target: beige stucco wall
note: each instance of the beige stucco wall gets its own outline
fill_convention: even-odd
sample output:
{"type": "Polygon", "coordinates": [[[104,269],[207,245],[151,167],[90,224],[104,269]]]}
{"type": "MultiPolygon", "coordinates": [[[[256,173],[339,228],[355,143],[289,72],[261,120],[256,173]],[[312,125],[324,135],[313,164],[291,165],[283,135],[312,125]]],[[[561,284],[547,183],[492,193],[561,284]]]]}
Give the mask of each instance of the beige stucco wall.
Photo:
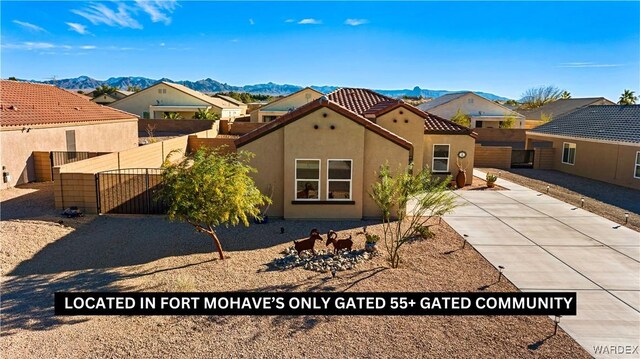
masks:
{"type": "Polygon", "coordinates": [[[458,172],[458,168],[456,163],[459,151],[464,150],[467,154],[466,158],[460,161],[466,172],[466,183],[471,185],[473,176],[473,167],[475,152],[475,140],[473,137],[466,135],[446,135],[424,134],[424,146],[423,165],[432,168],[433,150],[433,144],[449,144],[449,170],[450,174],[454,179],[458,172]]]}
{"type": "Polygon", "coordinates": [[[259,189],[265,193],[270,185],[274,186],[273,203],[268,213],[271,216],[282,216],[289,219],[302,218],[331,219],[342,218],[359,219],[365,217],[378,217],[380,213],[368,194],[373,182],[377,180],[375,173],[387,160],[392,168],[408,165],[409,151],[371,131],[338,113],[324,107],[314,112],[239,148],[252,152],[257,156],[250,162],[258,171],[254,178],[259,189]],[[293,204],[296,195],[295,176],[295,159],[319,159],[321,164],[320,173],[320,201],[327,201],[327,159],[352,159],[352,203],[346,204],[317,203],[301,204],[293,204]],[[318,125],[319,129],[314,129],[314,125],[318,125]]]}
{"type": "Polygon", "coordinates": [[[424,146],[424,119],[414,113],[402,108],[398,108],[376,118],[376,123],[382,127],[403,138],[412,143],[414,147],[413,154],[413,160],[416,170],[420,170],[423,166],[424,146]]]}
{"type": "MultiPolygon", "coordinates": [[[[304,89],[287,97],[272,102],[258,109],[255,116],[255,121],[259,122],[263,122],[263,116],[280,116],[285,114],[291,110],[313,101],[321,97],[323,95],[310,89],[304,89]]],[[[254,122],[254,117],[252,113],[251,121],[254,122]]]]}
{"type": "MultiPolygon", "coordinates": [[[[501,116],[514,115],[517,119],[514,128],[524,128],[525,124],[525,118],[521,115],[489,100],[474,94],[470,93],[461,97],[433,108],[425,111],[447,119],[451,119],[456,114],[459,108],[464,113],[473,117],[476,116],[501,116]],[[471,98],[474,103],[468,103],[471,98]]],[[[484,120],[480,117],[471,119],[475,122],[475,120],[484,120]]],[[[473,123],[471,127],[476,127],[473,123]]]]}
{"type": "Polygon", "coordinates": [[[4,128],[0,131],[1,144],[0,157],[1,165],[6,167],[12,178],[10,183],[2,183],[0,188],[6,188],[18,184],[36,181],[33,155],[33,151],[67,151],[66,130],[75,130],[76,146],[76,152],[113,152],[138,147],[138,136],[137,119],[104,122],[62,127],[32,127],[29,132],[24,132],[20,129],[4,128]]]}
{"type": "Polygon", "coordinates": [[[571,174],[589,178],[622,186],[636,189],[640,189],[640,179],[634,178],[634,166],[636,153],[640,150],[640,145],[610,143],[584,140],[580,140],[569,138],[561,138],[539,135],[531,135],[527,134],[527,140],[546,141],[552,142],[554,150],[553,169],[571,174]],[[573,165],[562,163],[563,147],[563,142],[567,142],[576,144],[575,158],[575,164],[573,165]]]}
{"type": "MultiPolygon", "coordinates": [[[[156,105],[163,105],[167,106],[172,105],[193,105],[212,106],[207,103],[174,88],[163,84],[159,84],[149,89],[141,91],[116,102],[109,104],[109,106],[143,117],[143,112],[149,112],[149,106],[156,105]],[[159,90],[166,90],[166,93],[159,93],[159,90]]],[[[220,109],[214,106],[211,110],[217,110],[217,113],[220,113],[220,109]]]]}

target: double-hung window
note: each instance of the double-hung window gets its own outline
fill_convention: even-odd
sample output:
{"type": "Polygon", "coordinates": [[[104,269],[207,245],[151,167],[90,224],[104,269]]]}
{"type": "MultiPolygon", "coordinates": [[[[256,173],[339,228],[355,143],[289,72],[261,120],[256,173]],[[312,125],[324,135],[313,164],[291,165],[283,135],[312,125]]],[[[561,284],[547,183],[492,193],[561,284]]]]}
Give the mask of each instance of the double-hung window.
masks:
{"type": "Polygon", "coordinates": [[[576,145],[575,143],[570,143],[564,142],[563,144],[562,163],[566,164],[575,165],[576,145]]]}
{"type": "Polygon", "coordinates": [[[640,179],[640,152],[639,150],[636,154],[635,163],[634,173],[634,177],[640,179]]]}
{"type": "Polygon", "coordinates": [[[432,168],[432,172],[449,172],[449,159],[450,145],[446,144],[433,144],[433,155],[432,168]]]}
{"type": "Polygon", "coordinates": [[[346,200],[351,200],[352,196],[352,160],[348,159],[329,159],[327,162],[327,169],[328,173],[327,180],[327,200],[333,201],[346,200]]]}
{"type": "Polygon", "coordinates": [[[296,165],[295,171],[296,175],[295,179],[296,185],[296,200],[320,200],[320,159],[296,159],[295,165],[296,165]]]}

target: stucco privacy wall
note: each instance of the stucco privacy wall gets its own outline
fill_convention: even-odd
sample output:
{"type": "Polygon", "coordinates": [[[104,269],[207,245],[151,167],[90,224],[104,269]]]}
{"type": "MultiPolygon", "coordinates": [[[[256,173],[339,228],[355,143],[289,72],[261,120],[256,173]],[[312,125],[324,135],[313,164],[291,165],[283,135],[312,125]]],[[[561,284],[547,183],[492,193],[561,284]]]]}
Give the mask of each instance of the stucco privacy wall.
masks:
{"type": "Polygon", "coordinates": [[[146,91],[142,91],[126,97],[116,102],[109,104],[109,106],[115,108],[131,113],[135,114],[143,118],[144,113],[150,111],[149,105],[154,105],[167,106],[174,105],[201,106],[205,107],[212,106],[211,110],[216,113],[221,114],[221,109],[167,85],[163,84],[157,84],[151,89],[146,91]]]}
{"type": "Polygon", "coordinates": [[[572,138],[554,137],[548,136],[527,134],[527,140],[546,141],[552,142],[554,150],[553,163],[553,169],[572,174],[635,189],[640,189],[640,179],[634,177],[636,152],[640,151],[640,145],[615,143],[593,140],[583,140],[572,138]],[[563,147],[564,142],[572,143],[576,145],[574,165],[562,163],[563,147]]]}
{"type": "Polygon", "coordinates": [[[341,218],[359,219],[365,217],[379,217],[379,210],[367,194],[373,183],[377,180],[376,173],[382,164],[388,161],[391,168],[403,168],[409,163],[409,150],[390,141],[332,110],[323,107],[283,127],[238,148],[257,154],[250,164],[258,170],[253,176],[258,187],[263,193],[268,193],[269,185],[273,186],[273,202],[268,213],[271,216],[290,218],[322,218],[326,219],[341,218]],[[320,159],[320,201],[327,201],[327,159],[352,159],[352,203],[344,204],[321,203],[293,204],[296,195],[295,176],[295,159],[320,159]],[[314,129],[314,125],[318,125],[318,129],[314,129]],[[328,117],[323,117],[324,112],[328,117]]]}
{"type": "MultiPolygon", "coordinates": [[[[87,213],[97,213],[95,174],[102,171],[132,168],[157,168],[161,166],[165,158],[174,150],[184,153],[187,149],[188,141],[188,134],[164,141],[127,150],[113,153],[57,167],[53,169],[55,205],[59,209],[75,206],[87,213]]],[[[212,131],[203,131],[192,135],[206,137],[212,131]]],[[[176,154],[175,158],[179,158],[181,154],[176,154]]]]}
{"type": "Polygon", "coordinates": [[[426,134],[424,137],[424,161],[423,166],[433,168],[433,150],[434,144],[449,144],[449,172],[452,177],[456,176],[458,172],[457,161],[459,152],[464,150],[467,154],[465,159],[459,161],[466,172],[466,184],[471,184],[473,177],[473,170],[475,154],[475,140],[473,137],[466,135],[426,134]]]}
{"type": "Polygon", "coordinates": [[[149,126],[153,127],[155,132],[172,132],[188,134],[213,129],[217,131],[220,125],[220,121],[183,119],[181,120],[153,119],[139,119],[138,124],[138,132],[146,132],[149,126]]]}
{"type": "Polygon", "coordinates": [[[51,163],[50,152],[38,151],[34,151],[33,153],[35,176],[35,181],[41,182],[50,181],[52,180],[51,163]]]}
{"type": "Polygon", "coordinates": [[[12,176],[11,182],[0,184],[4,188],[36,180],[33,151],[67,151],[67,131],[75,131],[75,151],[88,152],[115,152],[138,146],[138,136],[137,119],[133,118],[129,120],[103,121],[69,126],[33,126],[28,132],[22,131],[22,127],[18,128],[11,128],[3,127],[0,132],[0,162],[12,176]]]}
{"type": "Polygon", "coordinates": [[[524,143],[526,139],[526,129],[511,129],[489,128],[474,128],[473,131],[477,133],[476,142],[513,142],[524,143]]]}

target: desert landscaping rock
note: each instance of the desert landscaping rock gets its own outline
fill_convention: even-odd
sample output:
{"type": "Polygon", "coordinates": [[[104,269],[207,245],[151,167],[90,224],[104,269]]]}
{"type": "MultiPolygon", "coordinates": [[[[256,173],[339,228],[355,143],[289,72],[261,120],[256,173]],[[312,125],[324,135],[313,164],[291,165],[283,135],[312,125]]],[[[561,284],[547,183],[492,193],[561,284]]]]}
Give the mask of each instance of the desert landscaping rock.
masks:
{"type": "Polygon", "coordinates": [[[342,271],[354,269],[358,264],[371,259],[379,254],[379,252],[371,253],[364,252],[364,249],[360,250],[342,251],[337,254],[334,254],[328,250],[319,250],[314,254],[308,251],[304,251],[299,256],[294,247],[288,247],[283,253],[283,257],[274,259],[271,265],[277,269],[284,270],[299,267],[309,270],[324,273],[335,271],[342,271]]]}

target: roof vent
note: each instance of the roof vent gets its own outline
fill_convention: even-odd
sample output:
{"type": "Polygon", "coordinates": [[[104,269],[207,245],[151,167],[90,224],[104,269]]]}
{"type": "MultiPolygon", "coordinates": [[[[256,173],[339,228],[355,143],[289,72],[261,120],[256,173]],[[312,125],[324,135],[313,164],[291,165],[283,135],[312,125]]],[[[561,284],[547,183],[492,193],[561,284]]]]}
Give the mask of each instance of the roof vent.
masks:
{"type": "Polygon", "coordinates": [[[320,102],[323,103],[328,103],[329,100],[327,96],[326,95],[322,95],[324,96],[320,97],[320,102]]]}
{"type": "Polygon", "coordinates": [[[79,111],[82,109],[80,107],[75,107],[74,109],[79,111]]]}

